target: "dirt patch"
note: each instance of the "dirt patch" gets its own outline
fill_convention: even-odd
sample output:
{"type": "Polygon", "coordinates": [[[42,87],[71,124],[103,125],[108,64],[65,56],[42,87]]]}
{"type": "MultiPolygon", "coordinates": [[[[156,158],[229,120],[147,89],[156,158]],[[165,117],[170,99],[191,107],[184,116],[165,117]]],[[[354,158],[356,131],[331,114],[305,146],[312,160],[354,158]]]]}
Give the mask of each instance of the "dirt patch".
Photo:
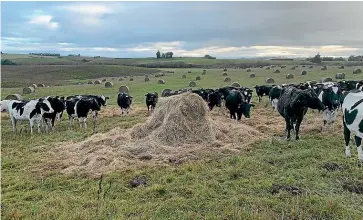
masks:
{"type": "Polygon", "coordinates": [[[343,189],[347,190],[347,191],[359,194],[363,194],[363,182],[348,182],[343,185],[343,189]]]}
{"type": "Polygon", "coordinates": [[[141,185],[146,186],[147,186],[147,178],[144,176],[138,176],[136,177],[131,180],[130,179],[129,185],[132,187],[137,187],[141,185]]]}
{"type": "Polygon", "coordinates": [[[324,163],[322,166],[322,168],[324,168],[326,170],[331,172],[343,169],[344,168],[340,165],[334,162],[326,162],[328,163],[324,163]]]}
{"type": "Polygon", "coordinates": [[[272,187],[271,192],[272,194],[276,194],[280,192],[281,191],[285,191],[292,194],[293,195],[300,195],[304,192],[302,190],[297,187],[293,186],[287,186],[275,184],[273,184],[272,187]]]}

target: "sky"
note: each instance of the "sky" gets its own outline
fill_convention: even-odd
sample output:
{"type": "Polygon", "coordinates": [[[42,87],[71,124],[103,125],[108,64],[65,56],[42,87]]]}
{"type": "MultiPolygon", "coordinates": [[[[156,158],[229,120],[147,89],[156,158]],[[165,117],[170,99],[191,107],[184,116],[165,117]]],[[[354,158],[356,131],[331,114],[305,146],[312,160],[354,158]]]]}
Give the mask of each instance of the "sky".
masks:
{"type": "Polygon", "coordinates": [[[7,53],[51,52],[64,55],[75,54],[94,56],[123,57],[153,57],[157,51],[165,52],[172,51],[176,57],[193,56],[199,57],[207,54],[220,58],[277,57],[310,57],[319,52],[322,56],[345,56],[363,54],[363,2],[1,2],[1,51],[7,53]]]}

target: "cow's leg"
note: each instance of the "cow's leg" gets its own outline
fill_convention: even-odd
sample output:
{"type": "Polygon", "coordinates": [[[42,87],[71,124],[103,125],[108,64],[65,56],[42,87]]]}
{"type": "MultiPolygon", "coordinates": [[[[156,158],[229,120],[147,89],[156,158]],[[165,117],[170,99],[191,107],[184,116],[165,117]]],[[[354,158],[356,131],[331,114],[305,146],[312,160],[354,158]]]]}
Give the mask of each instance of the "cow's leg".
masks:
{"type": "Polygon", "coordinates": [[[290,128],[291,124],[290,119],[289,118],[285,116],[286,127],[287,137],[286,135],[286,140],[290,140],[290,134],[291,126],[290,128]]]}
{"type": "Polygon", "coordinates": [[[259,94],[258,97],[258,101],[261,102],[262,98],[259,94]]]}
{"type": "Polygon", "coordinates": [[[74,124],[74,118],[70,116],[69,119],[69,129],[72,129],[74,124]]]}
{"type": "Polygon", "coordinates": [[[45,122],[45,132],[48,132],[49,130],[48,126],[49,124],[48,119],[44,119],[42,121],[44,120],[45,122]]]}
{"type": "Polygon", "coordinates": [[[298,117],[296,122],[295,129],[296,136],[296,140],[299,140],[299,130],[301,123],[303,119],[303,117],[298,117]]]}
{"type": "Polygon", "coordinates": [[[38,120],[36,121],[38,129],[38,133],[41,133],[41,125],[43,121],[43,119],[38,120]]]}
{"type": "Polygon", "coordinates": [[[83,117],[84,129],[87,129],[87,125],[86,122],[87,118],[85,117],[84,119],[83,117]]]}
{"type": "Polygon", "coordinates": [[[17,121],[14,117],[11,117],[12,126],[13,128],[13,132],[16,133],[17,131],[16,125],[17,121]]]}
{"type": "Polygon", "coordinates": [[[79,117],[81,118],[78,118],[80,128],[82,128],[83,117],[79,117]]]}
{"type": "Polygon", "coordinates": [[[362,138],[361,138],[357,136],[355,136],[355,140],[357,148],[358,156],[358,160],[360,164],[363,164],[363,157],[362,142],[362,138]]]}
{"type": "Polygon", "coordinates": [[[52,131],[54,131],[54,127],[55,119],[57,118],[53,117],[50,122],[50,126],[52,131]]]}
{"type": "Polygon", "coordinates": [[[345,150],[346,157],[349,158],[351,157],[350,146],[349,147],[350,137],[350,131],[347,127],[343,119],[344,132],[343,130],[344,136],[346,149],[345,150]]]}
{"type": "Polygon", "coordinates": [[[32,119],[29,120],[30,126],[31,134],[33,134],[34,120],[32,119]]]}

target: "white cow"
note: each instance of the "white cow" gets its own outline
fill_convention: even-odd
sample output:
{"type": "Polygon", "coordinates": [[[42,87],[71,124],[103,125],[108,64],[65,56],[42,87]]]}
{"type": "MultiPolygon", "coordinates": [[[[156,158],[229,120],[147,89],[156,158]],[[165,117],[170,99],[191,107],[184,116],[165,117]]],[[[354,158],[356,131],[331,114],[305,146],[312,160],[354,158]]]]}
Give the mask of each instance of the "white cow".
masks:
{"type": "Polygon", "coordinates": [[[362,164],[363,162],[362,140],[363,138],[363,92],[359,92],[349,92],[344,99],[342,106],[343,115],[344,133],[345,142],[346,148],[345,152],[348,159],[351,155],[350,148],[349,146],[350,136],[351,131],[355,136],[355,140],[357,148],[358,154],[358,159],[362,164]]]}
{"type": "Polygon", "coordinates": [[[42,117],[44,113],[52,113],[54,112],[49,101],[49,97],[45,97],[47,98],[42,98],[38,100],[22,101],[13,100],[9,102],[8,107],[8,109],[14,133],[15,132],[17,132],[16,123],[18,122],[16,121],[29,120],[30,124],[31,133],[33,133],[34,122],[36,122],[38,126],[38,132],[40,132],[40,126],[42,121],[42,117]]]}

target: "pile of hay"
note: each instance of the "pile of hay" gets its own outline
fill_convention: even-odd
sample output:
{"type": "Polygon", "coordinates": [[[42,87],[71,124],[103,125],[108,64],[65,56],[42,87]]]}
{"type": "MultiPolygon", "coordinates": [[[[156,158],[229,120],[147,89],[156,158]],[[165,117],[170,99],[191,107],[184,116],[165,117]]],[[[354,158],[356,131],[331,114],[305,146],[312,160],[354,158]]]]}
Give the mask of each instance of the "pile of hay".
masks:
{"type": "Polygon", "coordinates": [[[362,70],[360,69],[355,69],[353,72],[353,74],[357,74],[362,73],[362,70]]]}
{"type": "Polygon", "coordinates": [[[101,84],[101,81],[100,80],[96,80],[95,82],[94,80],[94,84],[101,84]]]}
{"type": "Polygon", "coordinates": [[[189,87],[195,87],[196,86],[196,82],[194,81],[190,81],[189,83],[189,87]]]}
{"type": "Polygon", "coordinates": [[[227,77],[224,79],[224,82],[231,82],[231,78],[227,77]]]}
{"type": "Polygon", "coordinates": [[[295,76],[291,74],[287,74],[286,77],[286,79],[293,79],[294,77],[295,76]]]}
{"type": "Polygon", "coordinates": [[[335,78],[336,79],[345,79],[345,73],[336,73],[335,78]]]}
{"type": "Polygon", "coordinates": [[[111,82],[106,82],[105,85],[106,88],[112,88],[113,87],[113,83],[111,82]]]}
{"type": "Polygon", "coordinates": [[[202,77],[198,76],[197,75],[196,80],[201,80],[201,78],[202,77]]]}
{"type": "Polygon", "coordinates": [[[158,84],[165,84],[165,80],[161,79],[159,81],[158,79],[158,84]]]}
{"type": "Polygon", "coordinates": [[[19,94],[13,94],[6,96],[5,100],[23,100],[22,96],[19,94]]]}
{"type": "Polygon", "coordinates": [[[251,73],[249,76],[250,78],[254,78],[256,76],[255,73],[251,73]]]}
{"type": "Polygon", "coordinates": [[[301,72],[301,75],[307,75],[307,70],[306,72],[305,70],[301,72]]]}
{"type": "Polygon", "coordinates": [[[273,72],[276,73],[280,73],[280,70],[277,69],[273,72]]]}
{"type": "Polygon", "coordinates": [[[129,88],[128,87],[123,85],[124,86],[120,86],[119,88],[119,92],[124,93],[129,93],[129,88]]]}
{"type": "Polygon", "coordinates": [[[274,83],[274,79],[272,78],[266,78],[265,81],[265,83],[274,83]]]}
{"type": "Polygon", "coordinates": [[[34,91],[36,90],[32,87],[27,87],[23,88],[23,94],[28,94],[36,92],[34,91]]]}
{"type": "Polygon", "coordinates": [[[230,85],[233,87],[241,87],[241,85],[237,82],[235,82],[230,85]]]}
{"type": "Polygon", "coordinates": [[[186,75],[182,75],[182,78],[186,78],[186,75]]]}
{"type": "Polygon", "coordinates": [[[144,81],[146,82],[150,81],[149,77],[145,77],[144,81]]]}

